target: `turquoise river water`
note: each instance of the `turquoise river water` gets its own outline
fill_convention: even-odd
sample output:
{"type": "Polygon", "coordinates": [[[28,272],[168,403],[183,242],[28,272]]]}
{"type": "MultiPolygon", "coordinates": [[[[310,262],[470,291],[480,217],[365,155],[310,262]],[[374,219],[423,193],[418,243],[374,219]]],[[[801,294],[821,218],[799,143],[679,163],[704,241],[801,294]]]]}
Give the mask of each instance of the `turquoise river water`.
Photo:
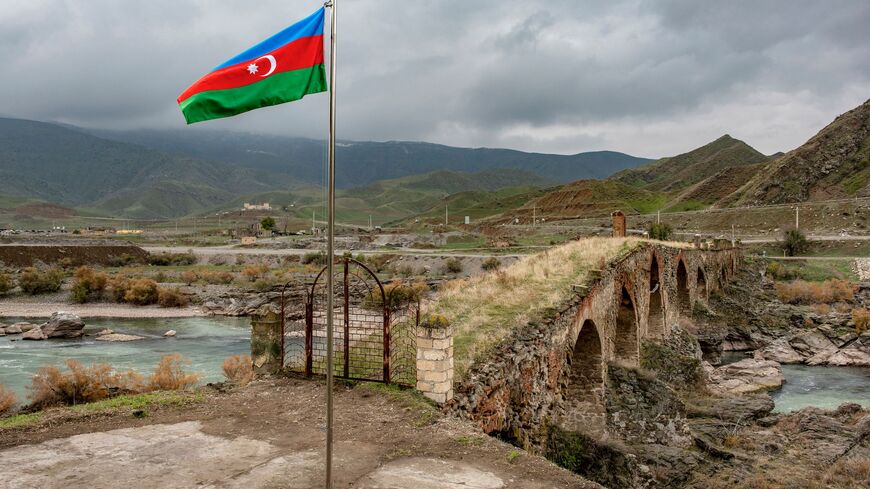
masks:
{"type": "MultiPolygon", "coordinates": [[[[106,328],[122,333],[144,336],[144,340],[121,343],[95,341],[92,335],[70,340],[58,339],[39,341],[21,341],[20,335],[0,337],[0,383],[14,391],[22,402],[26,400],[27,387],[31,384],[31,376],[43,365],[62,365],[66,359],[76,359],[88,365],[95,362],[108,363],[118,370],[133,369],[147,377],[152,371],[162,355],[170,353],[181,353],[190,363],[185,369],[201,374],[202,383],[222,380],[221,364],[227,356],[250,353],[250,324],[248,318],[195,317],[191,318],[129,319],[87,319],[85,333],[92,334],[106,328]],[[162,334],[169,330],[177,330],[177,337],[165,339],[162,334]]],[[[0,318],[0,322],[8,323],[28,319],[16,318],[0,318]]],[[[30,322],[38,323],[44,321],[35,319],[30,322]]]]}

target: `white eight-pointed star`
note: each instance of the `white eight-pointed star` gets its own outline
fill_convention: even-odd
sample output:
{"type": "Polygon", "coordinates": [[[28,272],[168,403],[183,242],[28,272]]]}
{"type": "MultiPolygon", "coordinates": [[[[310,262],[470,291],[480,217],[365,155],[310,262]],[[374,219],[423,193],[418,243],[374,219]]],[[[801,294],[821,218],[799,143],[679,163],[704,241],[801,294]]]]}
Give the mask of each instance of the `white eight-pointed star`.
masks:
{"type": "Polygon", "coordinates": [[[249,66],[248,64],[247,71],[251,74],[256,74],[258,71],[258,66],[255,64],[250,64],[249,66]]]}

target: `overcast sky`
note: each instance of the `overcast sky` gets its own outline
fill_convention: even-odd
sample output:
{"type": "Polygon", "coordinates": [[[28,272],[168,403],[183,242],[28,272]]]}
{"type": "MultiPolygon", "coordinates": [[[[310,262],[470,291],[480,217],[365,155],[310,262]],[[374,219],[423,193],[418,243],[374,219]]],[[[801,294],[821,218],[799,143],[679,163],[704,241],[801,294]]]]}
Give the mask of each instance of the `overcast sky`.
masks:
{"type": "MultiPolygon", "coordinates": [[[[704,1],[454,0],[339,0],[339,138],[365,140],[420,140],[460,146],[488,146],[563,153],[608,149],[654,158],[684,152],[728,133],[767,153],[796,148],[837,115],[870,99],[870,2],[863,0],[704,1]]],[[[0,115],[109,128],[155,127],[188,130],[174,100],[187,86],[225,60],[319,8],[318,1],[298,0],[0,0],[0,115]]],[[[328,97],[322,93],[296,103],[252,112],[235,118],[198,124],[193,128],[242,130],[324,138],[328,97]]]]}

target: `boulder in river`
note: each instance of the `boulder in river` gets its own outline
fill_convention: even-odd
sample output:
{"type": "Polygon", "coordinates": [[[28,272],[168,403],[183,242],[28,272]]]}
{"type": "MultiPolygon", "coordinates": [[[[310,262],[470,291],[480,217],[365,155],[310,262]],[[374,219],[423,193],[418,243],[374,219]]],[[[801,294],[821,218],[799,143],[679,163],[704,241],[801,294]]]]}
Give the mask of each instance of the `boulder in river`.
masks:
{"type": "Polygon", "coordinates": [[[22,340],[44,340],[48,338],[44,333],[41,328],[37,326],[22,334],[22,340]]]}
{"type": "Polygon", "coordinates": [[[114,334],[114,332],[113,330],[106,328],[108,329],[104,329],[96,333],[95,336],[99,337],[100,336],[114,334]]]}
{"type": "Polygon", "coordinates": [[[163,334],[164,337],[175,337],[177,334],[178,333],[174,330],[170,330],[163,334]]]}
{"type": "Polygon", "coordinates": [[[77,338],[83,336],[84,332],[84,324],[80,317],[70,313],[60,312],[55,312],[46,323],[41,326],[42,332],[49,338],[77,338]]]}
{"type": "Polygon", "coordinates": [[[764,348],[761,352],[765,360],[770,360],[784,364],[796,364],[804,362],[804,357],[794,350],[787,340],[783,338],[780,338],[773,341],[764,348]]]}
{"type": "Polygon", "coordinates": [[[781,387],[784,382],[784,378],[780,364],[774,361],[755,358],[750,358],[720,367],[714,368],[708,364],[705,365],[711,387],[715,390],[736,394],[777,389],[781,387]]]}

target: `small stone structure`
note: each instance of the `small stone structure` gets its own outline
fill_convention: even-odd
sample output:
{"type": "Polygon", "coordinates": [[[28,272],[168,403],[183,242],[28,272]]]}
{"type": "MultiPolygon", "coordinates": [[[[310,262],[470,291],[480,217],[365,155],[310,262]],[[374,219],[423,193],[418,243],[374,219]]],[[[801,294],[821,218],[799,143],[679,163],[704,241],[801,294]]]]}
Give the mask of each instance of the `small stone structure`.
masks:
{"type": "Polygon", "coordinates": [[[453,399],[453,328],[442,317],[430,318],[426,317],[417,328],[417,380],[416,389],[440,405],[453,399]]]}
{"type": "Polygon", "coordinates": [[[611,214],[612,219],[613,237],[626,237],[626,218],[625,214],[621,211],[616,211],[611,214]]]}
{"type": "Polygon", "coordinates": [[[269,305],[263,307],[252,317],[251,326],[251,356],[255,375],[272,374],[279,372],[283,368],[282,335],[280,315],[269,305]]]}

